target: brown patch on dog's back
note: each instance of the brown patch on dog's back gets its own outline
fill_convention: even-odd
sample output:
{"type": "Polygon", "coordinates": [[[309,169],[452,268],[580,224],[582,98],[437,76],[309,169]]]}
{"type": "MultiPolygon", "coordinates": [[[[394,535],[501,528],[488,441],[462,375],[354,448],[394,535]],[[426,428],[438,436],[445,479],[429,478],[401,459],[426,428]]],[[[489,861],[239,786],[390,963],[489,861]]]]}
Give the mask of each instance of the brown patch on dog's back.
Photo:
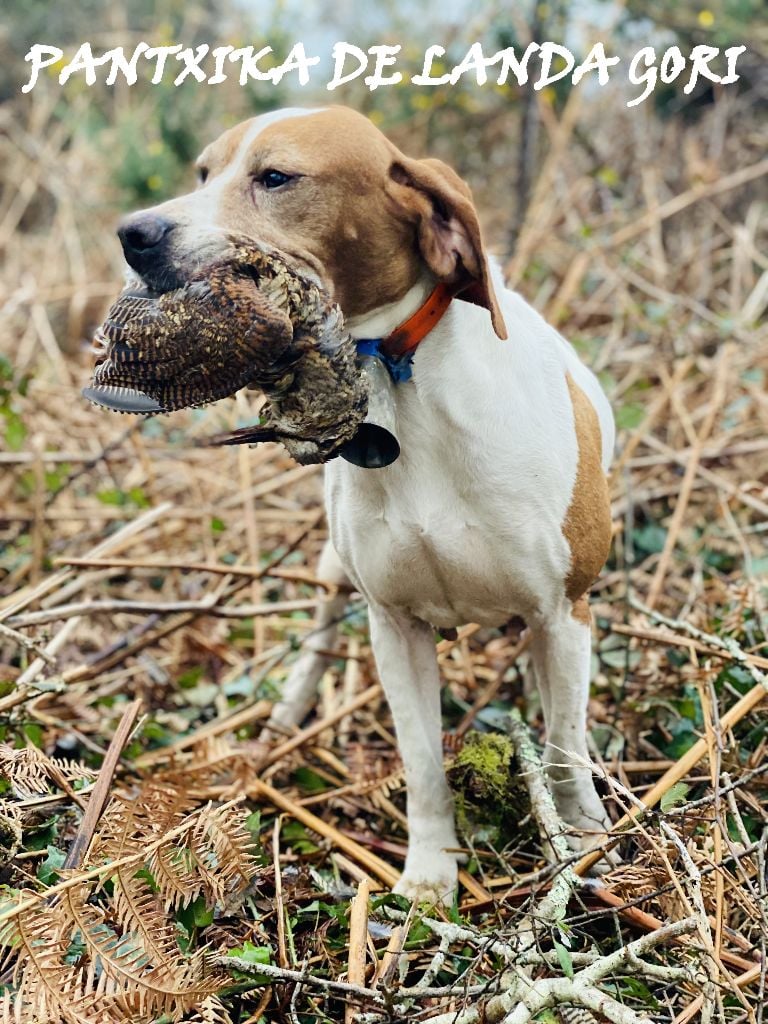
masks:
{"type": "Polygon", "coordinates": [[[571,551],[571,565],[566,581],[566,595],[574,603],[573,614],[578,621],[589,622],[589,611],[586,600],[580,600],[597,577],[607,558],[611,541],[611,526],[610,503],[607,480],[602,467],[602,441],[599,421],[595,410],[585,393],[575,382],[570,374],[565,374],[572,404],[578,448],[578,460],[575,484],[563,526],[563,532],[571,551]]]}

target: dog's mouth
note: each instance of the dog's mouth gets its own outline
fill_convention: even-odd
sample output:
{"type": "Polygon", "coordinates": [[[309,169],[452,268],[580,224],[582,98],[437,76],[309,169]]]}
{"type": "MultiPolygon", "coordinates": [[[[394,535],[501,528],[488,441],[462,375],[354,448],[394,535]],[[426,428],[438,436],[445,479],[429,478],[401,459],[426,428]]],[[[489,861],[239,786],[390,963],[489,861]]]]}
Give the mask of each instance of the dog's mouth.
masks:
{"type": "MultiPolygon", "coordinates": [[[[133,295],[141,298],[156,299],[165,294],[185,287],[193,277],[199,277],[205,270],[202,260],[199,264],[193,261],[183,269],[180,263],[169,260],[159,260],[155,265],[140,272],[126,265],[125,280],[122,295],[133,295]]],[[[221,252],[215,262],[219,262],[225,253],[221,252]]]]}
{"type": "Polygon", "coordinates": [[[137,283],[133,283],[126,287],[121,294],[125,298],[137,298],[142,299],[155,300],[162,295],[174,289],[169,288],[161,290],[155,289],[142,278],[140,278],[137,283]]]}

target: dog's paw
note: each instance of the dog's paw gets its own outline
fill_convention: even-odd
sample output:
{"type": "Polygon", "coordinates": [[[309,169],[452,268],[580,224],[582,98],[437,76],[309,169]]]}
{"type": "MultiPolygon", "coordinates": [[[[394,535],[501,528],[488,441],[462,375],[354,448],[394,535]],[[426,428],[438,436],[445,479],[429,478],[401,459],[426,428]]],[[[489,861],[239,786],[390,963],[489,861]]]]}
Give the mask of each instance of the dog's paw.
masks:
{"type": "Polygon", "coordinates": [[[423,903],[451,907],[457,889],[458,869],[456,856],[440,851],[428,858],[422,857],[415,859],[409,855],[404,871],[393,890],[396,894],[404,896],[417,904],[423,903]]]}

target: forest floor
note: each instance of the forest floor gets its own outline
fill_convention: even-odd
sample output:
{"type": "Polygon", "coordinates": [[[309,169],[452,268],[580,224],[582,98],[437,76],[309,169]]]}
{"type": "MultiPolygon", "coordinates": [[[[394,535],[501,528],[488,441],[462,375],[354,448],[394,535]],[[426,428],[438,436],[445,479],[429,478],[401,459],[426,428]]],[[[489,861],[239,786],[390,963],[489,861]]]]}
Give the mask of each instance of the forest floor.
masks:
{"type": "MultiPolygon", "coordinates": [[[[668,176],[630,159],[619,173],[560,159],[573,129],[567,110],[558,123],[507,276],[575,345],[600,376],[615,409],[620,437],[611,479],[615,546],[592,596],[596,643],[590,721],[596,768],[612,817],[621,824],[621,862],[596,885],[547,860],[547,810],[525,788],[499,798],[496,773],[468,768],[461,755],[478,747],[538,770],[509,711],[518,708],[540,744],[541,715],[524,693],[525,633],[467,627],[437,646],[442,675],[446,759],[463,806],[465,863],[453,910],[414,908],[388,892],[402,867],[406,846],[403,777],[392,726],[373,666],[363,601],[351,593],[315,713],[302,730],[281,740],[257,771],[254,744],[283,679],[312,631],[322,594],[313,575],[325,534],[320,468],[295,466],[279,446],[213,452],[196,441],[253,415],[244,397],[201,411],[146,420],[103,414],[80,398],[91,356],[61,353],[55,338],[103,306],[119,285],[107,260],[88,265],[70,206],[61,198],[44,245],[66,254],[67,269],[42,288],[32,274],[44,250],[36,236],[14,258],[3,308],[0,413],[4,419],[0,576],[0,853],[0,941],[5,948],[6,1017],[25,1020],[191,1020],[219,1022],[350,1020],[525,1021],[569,1003],[614,1021],[761,1020],[766,982],[768,825],[767,628],[768,412],[768,252],[765,204],[755,192],[768,175],[764,124],[736,146],[715,113],[687,135],[679,170],[668,176]]],[[[23,183],[36,174],[22,148],[14,149],[16,191],[0,210],[0,233],[36,195],[23,183]]]]}

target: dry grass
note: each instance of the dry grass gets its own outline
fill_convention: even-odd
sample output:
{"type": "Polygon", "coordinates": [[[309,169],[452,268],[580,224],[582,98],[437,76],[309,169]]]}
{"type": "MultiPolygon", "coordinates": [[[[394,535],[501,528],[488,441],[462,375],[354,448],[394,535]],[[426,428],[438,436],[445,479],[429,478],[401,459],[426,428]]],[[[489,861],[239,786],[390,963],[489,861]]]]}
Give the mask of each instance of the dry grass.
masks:
{"type": "MultiPolygon", "coordinates": [[[[245,399],[145,423],[97,412],[78,397],[90,361],[77,345],[114,291],[118,270],[106,185],[88,149],[69,149],[41,101],[28,121],[6,115],[0,242],[7,260],[2,299],[2,348],[16,369],[6,402],[9,441],[2,452],[2,567],[0,659],[6,684],[0,699],[5,741],[100,765],[125,709],[139,698],[143,713],[112,774],[107,816],[127,797],[163,783],[185,796],[183,815],[237,796],[260,814],[259,862],[237,911],[211,897],[217,913],[183,925],[190,947],[270,946],[272,966],[358,984],[358,994],[287,980],[232,983],[221,1005],[202,987],[195,1020],[338,1020],[344,999],[360,1000],[381,1019],[424,1019],[481,1004],[498,979],[501,961],[487,937],[505,940],[552,880],[538,844],[527,839],[500,847],[475,836],[458,906],[468,929],[441,942],[438,925],[387,920],[374,908],[366,947],[358,903],[348,926],[346,900],[368,878],[379,893],[395,880],[405,852],[402,780],[389,717],[375,679],[360,603],[353,595],[314,723],[281,746],[256,779],[247,746],[297,649],[311,631],[318,596],[312,576],[323,538],[320,470],[296,467],[278,446],[226,452],[196,448],[195,440],[249,415],[245,399]],[[374,1004],[371,996],[421,982],[409,1009],[374,1004]],[[84,209],[81,181],[93,181],[88,201],[104,208],[84,209]]],[[[765,590],[768,507],[768,233],[766,133],[752,95],[724,95],[692,125],[599,105],[578,110],[576,93],[560,117],[541,99],[549,147],[508,271],[511,280],[570,337],[605,380],[622,427],[613,479],[615,548],[593,596],[598,638],[592,718],[598,763],[604,764],[617,818],[651,793],[664,809],[635,823],[606,889],[580,891],[560,927],[573,951],[535,966],[539,977],[557,977],[595,948],[613,950],[664,923],[696,918],[693,936],[671,939],[657,963],[673,967],[701,960],[696,982],[643,977],[626,964],[602,982],[605,991],[648,1020],[761,1020],[768,930],[765,696],[768,665],[765,590]]],[[[69,849],[87,804],[72,775],[60,768],[29,789],[18,779],[4,800],[0,837],[9,855],[1,881],[49,900],[56,877],[38,871],[48,846],[69,849]]],[[[468,630],[438,647],[446,683],[446,751],[454,751],[469,725],[498,726],[505,706],[521,702],[518,635],[468,630]]],[[[83,870],[106,874],[92,859],[80,825],[83,870]]],[[[158,1002],[138,1000],[130,1011],[141,1021],[158,1002]]],[[[169,1000],[164,1007],[176,1017],[195,1003],[169,1000]]]]}

